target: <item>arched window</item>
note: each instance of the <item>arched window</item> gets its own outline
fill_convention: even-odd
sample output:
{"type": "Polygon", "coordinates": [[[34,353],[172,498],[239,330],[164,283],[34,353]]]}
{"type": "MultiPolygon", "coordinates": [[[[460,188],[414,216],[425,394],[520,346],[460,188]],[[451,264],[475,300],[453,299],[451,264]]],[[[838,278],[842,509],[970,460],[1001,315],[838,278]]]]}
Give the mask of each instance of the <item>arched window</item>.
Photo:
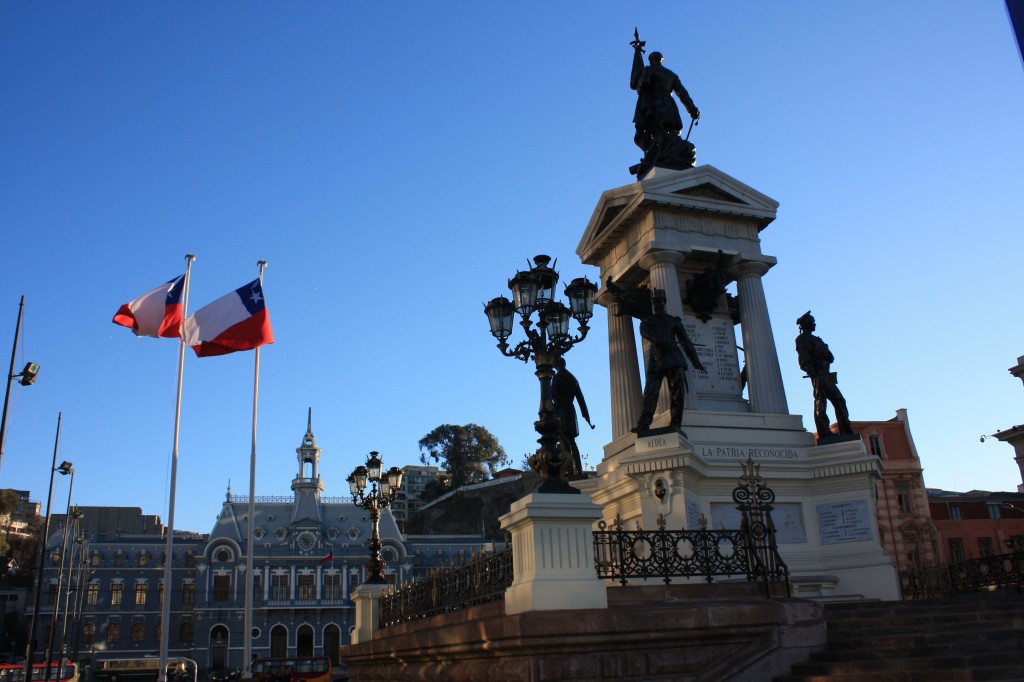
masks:
{"type": "Polygon", "coordinates": [[[119,551],[115,555],[115,566],[120,567],[124,565],[124,554],[119,551]]]}
{"type": "Polygon", "coordinates": [[[119,623],[115,622],[112,622],[108,624],[106,632],[106,639],[108,644],[117,644],[120,638],[120,630],[119,623]]]}
{"type": "Polygon", "coordinates": [[[99,566],[101,559],[99,552],[93,552],[91,559],[91,566],[99,566]]]}
{"type": "Polygon", "coordinates": [[[94,623],[86,623],[83,628],[83,643],[91,644],[94,640],[96,627],[94,623]]]}
{"type": "Polygon", "coordinates": [[[141,622],[137,622],[132,625],[131,632],[131,641],[134,643],[138,643],[144,641],[144,627],[141,622]]]}
{"type": "Polygon", "coordinates": [[[144,552],[139,554],[138,560],[138,564],[140,567],[144,567],[148,565],[148,555],[144,552]]]}
{"type": "Polygon", "coordinates": [[[230,551],[225,548],[221,548],[215,555],[215,559],[220,562],[229,562],[231,559],[231,555],[230,551]]]}
{"type": "Polygon", "coordinates": [[[273,627],[271,631],[271,647],[270,656],[278,658],[287,656],[287,629],[282,625],[278,624],[273,627]]]}
{"type": "Polygon", "coordinates": [[[181,623],[179,631],[179,641],[186,644],[193,642],[194,638],[194,629],[191,621],[186,620],[181,623]]]}

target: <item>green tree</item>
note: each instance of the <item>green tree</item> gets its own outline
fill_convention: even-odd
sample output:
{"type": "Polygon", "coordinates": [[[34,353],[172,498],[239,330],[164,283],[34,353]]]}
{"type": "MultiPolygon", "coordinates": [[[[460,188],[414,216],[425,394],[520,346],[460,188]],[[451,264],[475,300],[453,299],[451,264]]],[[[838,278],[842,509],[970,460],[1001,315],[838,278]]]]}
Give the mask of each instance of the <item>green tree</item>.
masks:
{"type": "Polygon", "coordinates": [[[507,455],[495,437],[484,427],[474,424],[468,424],[463,426],[444,424],[434,429],[420,440],[418,444],[421,451],[420,460],[423,464],[437,464],[451,476],[451,488],[458,488],[464,485],[486,480],[508,461],[507,455]]]}
{"type": "Polygon", "coordinates": [[[10,551],[10,545],[8,541],[10,530],[13,523],[13,514],[18,507],[20,500],[16,492],[10,489],[4,489],[0,491],[0,519],[4,524],[3,532],[0,536],[0,556],[6,556],[10,551]]]}

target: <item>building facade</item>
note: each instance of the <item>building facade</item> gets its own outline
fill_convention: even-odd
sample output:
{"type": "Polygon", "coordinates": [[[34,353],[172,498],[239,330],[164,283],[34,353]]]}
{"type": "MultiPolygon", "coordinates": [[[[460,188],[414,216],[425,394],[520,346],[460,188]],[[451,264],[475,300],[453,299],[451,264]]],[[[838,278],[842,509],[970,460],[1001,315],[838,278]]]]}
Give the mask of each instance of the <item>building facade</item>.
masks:
{"type": "MultiPolygon", "coordinates": [[[[243,632],[249,524],[249,499],[228,491],[213,529],[207,534],[175,532],[172,558],[170,654],[195,658],[203,670],[242,666],[247,634],[255,657],[326,654],[337,660],[338,648],[349,643],[354,615],[350,592],[367,578],[368,542],[372,532],[369,512],[353,504],[350,497],[326,497],[318,469],[321,454],[309,422],[297,454],[298,472],[291,482],[292,496],[258,497],[253,500],[253,623],[250,633],[243,632]]],[[[69,653],[79,652],[78,660],[150,655],[159,652],[166,530],[157,517],[144,516],[138,508],[82,508],[84,566],[76,562],[71,584],[85,571],[81,614],[76,616],[74,606],[65,608],[59,565],[63,518],[59,518],[49,539],[44,597],[43,620],[58,600],[58,613],[69,612],[71,624],[64,636],[69,653]]],[[[407,581],[492,546],[479,536],[405,537],[390,511],[385,508],[378,523],[387,578],[394,582],[407,581]]],[[[60,629],[56,630],[55,651],[61,650],[60,629]]]]}
{"type": "Polygon", "coordinates": [[[929,493],[930,512],[942,540],[942,562],[954,562],[1006,553],[1012,550],[1024,552],[1024,492],[1006,492],[972,491],[963,493],[932,489],[929,493]]]}
{"type": "Polygon", "coordinates": [[[940,560],[939,535],[930,515],[928,493],[923,480],[923,469],[910,429],[909,421],[906,409],[898,409],[895,418],[885,421],[864,421],[850,422],[854,432],[861,436],[867,452],[878,457],[882,463],[882,471],[876,486],[877,497],[876,502],[878,530],[883,548],[892,560],[898,571],[917,571],[940,560]]]}

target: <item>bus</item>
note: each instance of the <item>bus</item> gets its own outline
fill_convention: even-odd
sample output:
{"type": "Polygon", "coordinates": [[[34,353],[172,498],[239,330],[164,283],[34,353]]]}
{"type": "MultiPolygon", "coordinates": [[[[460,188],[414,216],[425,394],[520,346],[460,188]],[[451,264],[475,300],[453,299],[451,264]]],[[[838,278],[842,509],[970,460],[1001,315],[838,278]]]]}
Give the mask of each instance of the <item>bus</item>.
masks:
{"type": "MultiPolygon", "coordinates": [[[[159,658],[155,657],[111,659],[98,660],[94,663],[92,675],[95,682],[156,682],[160,665],[159,658]]],[[[178,657],[168,659],[166,674],[166,679],[170,681],[197,682],[197,664],[192,659],[178,657]]]]}
{"type": "MultiPolygon", "coordinates": [[[[51,662],[50,680],[54,682],[79,682],[79,670],[77,664],[65,660],[62,666],[60,662],[51,662]]],[[[0,664],[0,682],[24,682],[25,664],[0,664]]],[[[46,663],[35,663],[32,667],[32,682],[45,680],[46,663]]]]}
{"type": "Polygon", "coordinates": [[[254,680],[261,682],[331,682],[331,660],[326,656],[263,658],[254,660],[252,664],[252,673],[254,680]]]}

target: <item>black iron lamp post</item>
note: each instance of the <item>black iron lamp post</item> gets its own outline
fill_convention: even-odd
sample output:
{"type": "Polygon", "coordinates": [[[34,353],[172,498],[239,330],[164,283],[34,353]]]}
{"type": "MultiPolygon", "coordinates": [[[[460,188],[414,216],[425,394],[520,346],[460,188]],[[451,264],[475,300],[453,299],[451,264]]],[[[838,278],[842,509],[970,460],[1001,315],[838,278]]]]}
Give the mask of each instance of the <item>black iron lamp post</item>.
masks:
{"type": "Polygon", "coordinates": [[[347,479],[354,503],[370,512],[372,529],[369,545],[370,559],[367,565],[369,573],[368,584],[383,584],[387,582],[384,576],[384,563],[381,559],[382,546],[378,529],[381,510],[390,505],[396,498],[401,487],[403,472],[395,466],[383,472],[383,464],[378,452],[371,452],[365,466],[358,466],[347,479]]]}
{"type": "Polygon", "coordinates": [[[19,311],[12,350],[11,358],[2,411],[0,415],[0,461],[2,461],[3,451],[6,434],[6,427],[9,401],[12,383],[16,378],[21,386],[30,386],[35,382],[40,369],[38,365],[32,362],[27,363],[21,373],[16,374],[14,371],[24,307],[24,296],[22,296],[19,306],[19,311]]]}
{"type": "Polygon", "coordinates": [[[56,466],[56,458],[60,436],[60,418],[59,414],[57,434],[54,447],[53,464],[51,468],[50,483],[43,531],[39,539],[37,555],[38,559],[35,578],[35,585],[34,606],[29,623],[28,635],[25,652],[25,668],[24,679],[28,680],[32,679],[32,657],[35,646],[35,636],[36,624],[39,614],[41,594],[43,585],[44,561],[49,530],[50,514],[54,480],[54,474],[67,475],[73,473],[73,463],[65,461],[58,466],[56,466]]]}
{"type": "Polygon", "coordinates": [[[592,316],[597,286],[585,278],[574,279],[564,290],[570,305],[554,300],[556,286],[559,280],[558,273],[548,265],[551,259],[544,254],[534,257],[534,265],[529,271],[519,272],[508,283],[514,300],[499,296],[485,305],[492,335],[499,340],[498,347],[503,355],[527,362],[533,359],[540,384],[540,405],[535,428],[540,435],[538,452],[529,459],[541,482],[537,492],[578,494],[578,490],[567,484],[572,460],[567,443],[560,443],[560,426],[552,400],[552,384],[556,360],[585,338],[589,330],[588,323],[592,316]],[[514,317],[517,312],[521,318],[520,323],[528,337],[510,350],[507,340],[512,334],[514,317]],[[578,336],[570,333],[570,317],[578,322],[578,336]],[[534,329],[532,317],[536,311],[538,320],[534,329]]]}

